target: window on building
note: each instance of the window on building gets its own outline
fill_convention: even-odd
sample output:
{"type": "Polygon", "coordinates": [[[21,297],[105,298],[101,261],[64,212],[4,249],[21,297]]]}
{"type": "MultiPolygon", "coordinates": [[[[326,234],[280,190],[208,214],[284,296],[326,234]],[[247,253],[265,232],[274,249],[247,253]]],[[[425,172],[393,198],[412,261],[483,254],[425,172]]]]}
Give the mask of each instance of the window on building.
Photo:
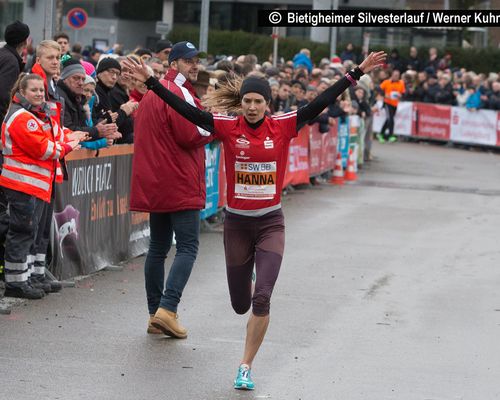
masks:
{"type": "MultiPolygon", "coordinates": [[[[279,8],[283,3],[262,4],[226,1],[228,2],[211,2],[209,22],[210,28],[220,30],[241,30],[254,33],[268,34],[272,34],[272,28],[258,26],[258,10],[263,9],[279,8]]],[[[193,1],[175,0],[174,5],[174,24],[192,25],[198,27],[200,23],[201,13],[201,1],[193,1]]],[[[297,29],[302,30],[305,28],[298,28],[297,29]]]]}
{"type": "Polygon", "coordinates": [[[3,40],[3,36],[6,26],[16,20],[23,20],[23,0],[13,0],[15,1],[9,0],[11,1],[0,1],[0,34],[3,40]]]}

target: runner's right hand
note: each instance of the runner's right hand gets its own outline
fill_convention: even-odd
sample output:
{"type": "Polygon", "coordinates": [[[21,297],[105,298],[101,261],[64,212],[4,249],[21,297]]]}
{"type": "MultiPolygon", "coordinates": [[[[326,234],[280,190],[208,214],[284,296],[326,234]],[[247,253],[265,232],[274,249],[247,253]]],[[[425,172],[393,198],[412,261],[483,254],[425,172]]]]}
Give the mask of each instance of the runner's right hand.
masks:
{"type": "Polygon", "coordinates": [[[151,76],[150,72],[147,67],[143,60],[141,58],[140,65],[133,57],[128,57],[122,62],[125,68],[123,72],[127,75],[135,78],[143,83],[151,76]]]}

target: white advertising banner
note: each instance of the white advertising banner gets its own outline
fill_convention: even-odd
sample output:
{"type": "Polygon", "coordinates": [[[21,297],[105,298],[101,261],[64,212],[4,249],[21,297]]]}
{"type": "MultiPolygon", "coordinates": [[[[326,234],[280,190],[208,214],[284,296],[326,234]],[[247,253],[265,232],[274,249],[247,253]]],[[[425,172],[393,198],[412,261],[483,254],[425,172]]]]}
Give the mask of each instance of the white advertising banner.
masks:
{"type": "Polygon", "coordinates": [[[412,135],[413,115],[413,102],[399,102],[397,109],[397,111],[395,116],[395,120],[394,133],[398,135],[410,136],[412,135]]]}
{"type": "Polygon", "coordinates": [[[387,118],[387,110],[384,108],[380,109],[377,109],[377,110],[373,112],[373,123],[372,128],[373,132],[378,133],[380,133],[385,122],[387,118]]]}
{"type": "Polygon", "coordinates": [[[496,130],[497,126],[497,111],[488,110],[470,111],[464,107],[452,107],[451,118],[451,132],[450,139],[455,142],[469,143],[474,144],[490,145],[495,146],[497,143],[497,134],[496,130]]]}

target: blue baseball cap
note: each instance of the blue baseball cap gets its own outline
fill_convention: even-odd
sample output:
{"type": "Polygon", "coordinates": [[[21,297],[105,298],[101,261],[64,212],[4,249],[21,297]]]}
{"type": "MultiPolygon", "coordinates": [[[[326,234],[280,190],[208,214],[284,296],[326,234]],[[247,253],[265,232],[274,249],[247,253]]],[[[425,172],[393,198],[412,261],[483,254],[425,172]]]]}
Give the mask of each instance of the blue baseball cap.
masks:
{"type": "Polygon", "coordinates": [[[191,42],[187,41],[182,41],[174,44],[168,58],[169,63],[181,58],[186,59],[192,58],[197,56],[201,58],[206,58],[206,53],[199,51],[191,42]]]}

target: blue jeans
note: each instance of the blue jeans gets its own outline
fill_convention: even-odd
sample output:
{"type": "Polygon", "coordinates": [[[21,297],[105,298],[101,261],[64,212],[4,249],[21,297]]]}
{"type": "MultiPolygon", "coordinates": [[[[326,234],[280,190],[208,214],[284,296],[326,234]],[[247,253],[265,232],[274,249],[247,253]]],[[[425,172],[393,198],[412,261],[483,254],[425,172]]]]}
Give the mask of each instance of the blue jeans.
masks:
{"type": "Polygon", "coordinates": [[[197,255],[199,242],[200,216],[200,210],[189,210],[170,213],[150,213],[150,229],[151,235],[148,253],[145,264],[145,283],[149,314],[155,314],[156,310],[161,307],[173,312],[177,312],[177,307],[189,278],[197,255]],[[176,239],[176,253],[165,284],[165,260],[171,245],[174,231],[176,239]]]}

